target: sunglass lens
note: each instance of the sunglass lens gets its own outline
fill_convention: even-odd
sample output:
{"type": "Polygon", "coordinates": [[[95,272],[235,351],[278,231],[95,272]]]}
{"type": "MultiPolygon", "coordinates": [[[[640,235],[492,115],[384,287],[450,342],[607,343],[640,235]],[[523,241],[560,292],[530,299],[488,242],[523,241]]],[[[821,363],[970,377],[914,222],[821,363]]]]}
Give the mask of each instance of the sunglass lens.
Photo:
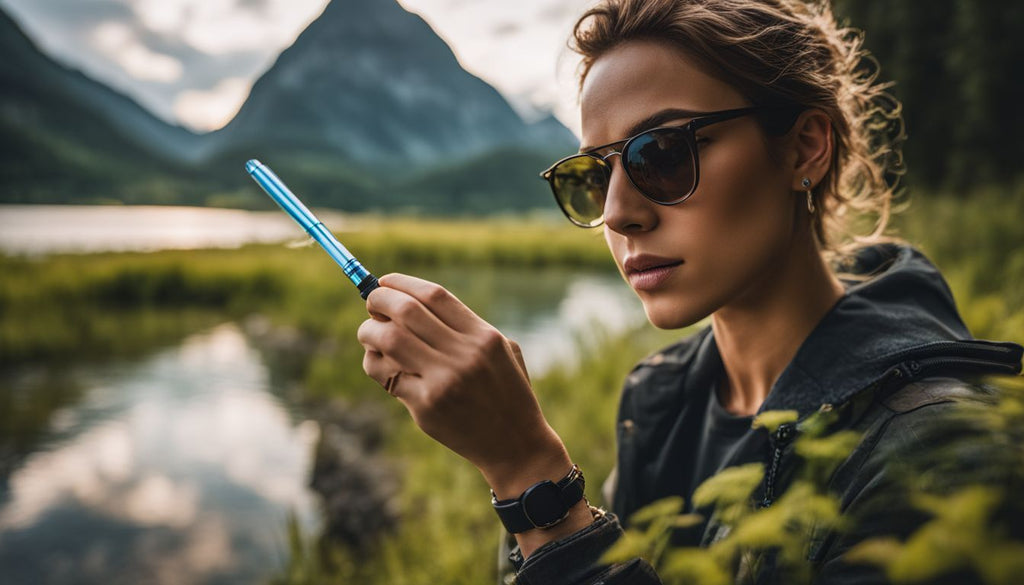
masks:
{"type": "Polygon", "coordinates": [[[641,135],[631,141],[623,155],[629,176],[637,187],[652,200],[661,203],[674,203],[688,196],[694,187],[696,174],[694,154],[686,131],[681,129],[657,129],[641,135]]]}
{"type": "Polygon", "coordinates": [[[549,180],[558,203],[570,220],[584,227],[598,226],[602,222],[603,211],[608,185],[608,167],[604,162],[592,156],[580,155],[565,160],[553,169],[549,180]]]}

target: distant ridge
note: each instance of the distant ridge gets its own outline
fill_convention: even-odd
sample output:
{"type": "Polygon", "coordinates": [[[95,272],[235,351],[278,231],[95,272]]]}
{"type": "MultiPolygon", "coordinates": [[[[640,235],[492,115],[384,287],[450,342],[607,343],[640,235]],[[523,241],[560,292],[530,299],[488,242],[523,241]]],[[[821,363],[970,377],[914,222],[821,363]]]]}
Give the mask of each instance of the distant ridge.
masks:
{"type": "Polygon", "coordinates": [[[409,170],[479,155],[498,148],[519,147],[563,150],[574,147],[575,139],[567,129],[552,118],[527,125],[493,87],[462,69],[452,51],[418,15],[405,11],[395,0],[333,0],[257,82],[236,117],[223,129],[213,134],[219,151],[246,144],[271,145],[341,157],[355,165],[409,170]]]}
{"type": "Polygon", "coordinates": [[[0,121],[0,202],[68,202],[95,199],[98,193],[116,198],[114,183],[133,184],[140,193],[146,190],[142,184],[158,180],[165,186],[173,182],[174,162],[182,152],[196,149],[202,138],[180,127],[170,125],[157,118],[128,97],[92,79],[80,72],[57,63],[41,52],[8,15],[0,11],[0,121]]]}
{"type": "Polygon", "coordinates": [[[46,56],[4,11],[0,10],[0,180],[0,202],[41,203],[105,202],[206,205],[263,208],[270,204],[246,177],[241,164],[254,156],[266,161],[311,205],[356,210],[418,209],[430,213],[490,212],[547,206],[550,196],[536,174],[554,157],[576,147],[575,137],[552,116],[533,124],[525,123],[494,88],[462,69],[451,50],[418,15],[407,12],[394,0],[333,0],[257,82],[236,117],[223,130],[201,135],[160,120],[130,98],[46,56]]]}

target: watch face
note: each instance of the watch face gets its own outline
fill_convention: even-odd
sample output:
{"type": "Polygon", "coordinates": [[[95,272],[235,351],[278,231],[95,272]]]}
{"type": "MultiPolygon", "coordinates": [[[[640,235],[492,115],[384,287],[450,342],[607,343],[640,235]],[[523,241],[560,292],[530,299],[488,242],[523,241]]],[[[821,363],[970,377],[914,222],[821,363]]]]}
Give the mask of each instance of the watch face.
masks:
{"type": "Polygon", "coordinates": [[[562,501],[559,488],[552,482],[546,481],[537,484],[528,489],[523,495],[521,499],[524,513],[534,526],[541,528],[553,525],[563,519],[569,511],[562,501]]]}

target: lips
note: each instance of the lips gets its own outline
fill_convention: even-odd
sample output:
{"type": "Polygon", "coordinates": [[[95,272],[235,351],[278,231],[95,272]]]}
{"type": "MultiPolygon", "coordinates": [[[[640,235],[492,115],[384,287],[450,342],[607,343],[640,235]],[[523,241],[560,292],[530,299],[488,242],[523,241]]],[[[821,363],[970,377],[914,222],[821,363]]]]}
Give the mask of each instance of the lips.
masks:
{"type": "Polygon", "coordinates": [[[627,258],[624,264],[624,269],[627,274],[631,274],[637,272],[641,272],[661,267],[674,266],[682,264],[682,260],[661,257],[650,255],[638,255],[627,258]]]}
{"type": "Polygon", "coordinates": [[[647,255],[638,255],[626,259],[623,266],[626,277],[632,287],[636,290],[650,290],[658,287],[668,279],[677,267],[683,264],[683,260],[647,255]]]}

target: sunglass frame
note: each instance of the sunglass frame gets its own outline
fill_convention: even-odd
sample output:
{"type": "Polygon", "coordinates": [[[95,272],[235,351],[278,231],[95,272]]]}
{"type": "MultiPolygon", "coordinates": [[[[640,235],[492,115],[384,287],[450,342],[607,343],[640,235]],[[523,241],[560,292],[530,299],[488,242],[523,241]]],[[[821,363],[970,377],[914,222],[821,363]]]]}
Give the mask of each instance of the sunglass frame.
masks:
{"type": "MultiPolygon", "coordinates": [[[[575,225],[585,228],[599,227],[603,222],[603,214],[596,223],[584,223],[572,217],[563,205],[558,195],[553,178],[555,169],[566,162],[583,156],[597,160],[605,174],[606,184],[604,188],[606,197],[612,169],[607,159],[614,155],[619,155],[623,169],[632,186],[648,200],[659,205],[667,206],[679,204],[687,199],[696,191],[700,177],[699,159],[696,143],[696,131],[713,124],[767,111],[784,109],[796,114],[803,109],[798,106],[788,105],[784,106],[755,106],[703,113],[693,118],[683,126],[661,126],[645,130],[631,137],[591,148],[586,151],[567,156],[557,161],[539,175],[548,182],[557,205],[566,217],[575,225]],[[694,172],[693,183],[690,189],[685,195],[670,201],[662,201],[654,198],[637,184],[629,170],[629,166],[623,159],[623,154],[635,140],[650,133],[664,130],[683,131],[685,140],[690,148],[690,155],[694,172]],[[613,150],[603,157],[598,151],[622,145],[618,150],[613,150]]],[[[795,119],[795,114],[784,129],[777,134],[788,131],[795,119]]]]}

